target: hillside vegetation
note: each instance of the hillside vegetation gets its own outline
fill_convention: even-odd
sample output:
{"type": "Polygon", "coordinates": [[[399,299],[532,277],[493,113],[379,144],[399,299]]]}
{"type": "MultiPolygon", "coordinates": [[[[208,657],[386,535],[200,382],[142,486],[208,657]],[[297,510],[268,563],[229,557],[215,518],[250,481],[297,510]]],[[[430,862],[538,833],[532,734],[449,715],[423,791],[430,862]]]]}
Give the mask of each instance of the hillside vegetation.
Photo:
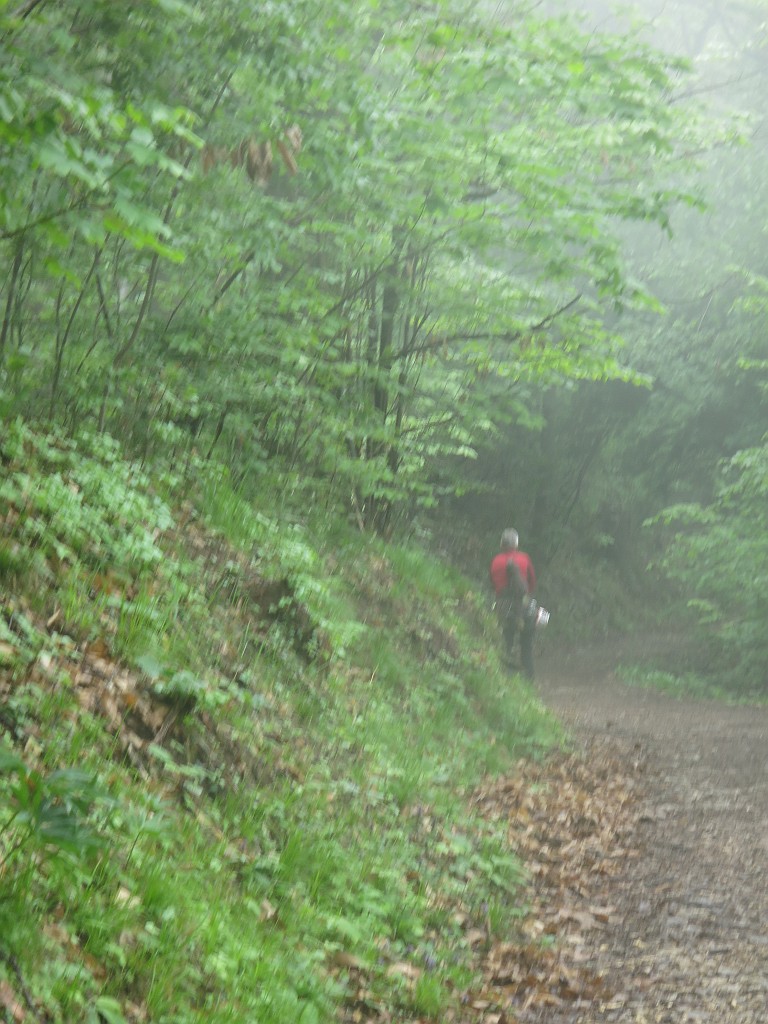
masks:
{"type": "Polygon", "coordinates": [[[764,434],[766,383],[762,105],[741,96],[733,111],[710,99],[765,45],[762,3],[726,3],[717,20],[691,2],[628,31],[541,4],[382,0],[132,0],[20,0],[0,8],[0,1019],[26,1024],[440,1020],[500,1024],[511,1002],[540,986],[545,1002],[587,991],[548,951],[560,927],[523,881],[533,842],[557,826],[560,848],[579,861],[550,882],[571,922],[599,918],[568,903],[614,828],[595,806],[594,784],[565,762],[557,726],[527,685],[500,670],[497,631],[481,581],[502,529],[515,525],[543,583],[537,594],[553,613],[546,642],[636,631],[653,662],[633,677],[684,690],[693,673],[744,696],[765,691],[765,507],[768,455],[764,434]],[[671,664],[650,635],[662,626],[670,634],[671,664]],[[691,246],[658,245],[680,223],[691,246]],[[536,928],[526,930],[526,900],[537,899],[536,928]],[[700,217],[706,191],[717,210],[700,217]]]}
{"type": "Polygon", "coordinates": [[[389,1007],[400,1019],[441,1018],[473,985],[472,928],[510,935],[521,912],[519,891],[523,868],[506,843],[505,825],[470,814],[468,796],[485,776],[497,774],[522,755],[543,751],[557,737],[553,723],[523,683],[500,672],[485,597],[424,551],[306,522],[280,522],[240,500],[223,472],[212,473],[192,489],[170,474],[152,479],[104,435],[57,442],[17,422],[2,431],[0,681],[0,1002],[9,1020],[70,1022],[321,1021],[362,1002],[389,1007]]]}

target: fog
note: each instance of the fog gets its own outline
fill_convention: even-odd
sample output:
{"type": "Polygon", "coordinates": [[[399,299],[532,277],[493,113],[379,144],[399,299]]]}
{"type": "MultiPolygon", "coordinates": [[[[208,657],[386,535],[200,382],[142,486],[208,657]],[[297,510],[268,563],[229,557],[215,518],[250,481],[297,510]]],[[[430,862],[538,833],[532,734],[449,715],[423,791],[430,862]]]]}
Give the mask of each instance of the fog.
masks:
{"type": "Polygon", "coordinates": [[[494,543],[498,525],[515,525],[550,585],[544,601],[575,617],[585,614],[609,633],[637,621],[637,606],[668,602],[667,620],[675,629],[691,629],[708,672],[729,662],[761,681],[757,644],[744,632],[759,627],[748,602],[759,594],[744,579],[763,579],[762,527],[752,498],[765,486],[765,460],[768,287],[768,185],[764,172],[768,134],[765,109],[768,81],[767,8],[764,2],[663,2],[621,5],[578,1],[532,6],[553,16],[578,15],[596,48],[607,46],[606,35],[619,36],[633,59],[641,60],[649,45],[681,64],[672,70],[668,104],[683,115],[683,129],[669,180],[649,183],[663,196],[670,186],[682,189],[689,199],[672,204],[666,229],[651,221],[609,225],[620,234],[625,274],[648,300],[602,306],[602,322],[623,339],[622,363],[645,376],[645,386],[610,380],[545,391],[535,407],[546,425],[538,432],[516,427],[481,455],[475,476],[488,495],[463,501],[471,526],[494,543]],[[689,610],[707,608],[710,624],[690,626],[689,610]],[[663,511],[685,503],[692,535],[677,514],[663,511]],[[628,594],[636,595],[625,618],[617,610],[628,594]],[[731,552],[732,569],[718,561],[721,552],[731,552]]]}

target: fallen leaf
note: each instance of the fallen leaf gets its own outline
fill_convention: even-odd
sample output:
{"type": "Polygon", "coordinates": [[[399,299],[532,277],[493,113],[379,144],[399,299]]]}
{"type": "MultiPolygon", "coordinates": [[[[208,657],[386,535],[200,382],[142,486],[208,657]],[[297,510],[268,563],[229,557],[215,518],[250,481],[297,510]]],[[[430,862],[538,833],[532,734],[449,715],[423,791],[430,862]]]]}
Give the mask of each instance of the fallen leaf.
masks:
{"type": "Polygon", "coordinates": [[[0,664],[5,665],[10,665],[14,663],[18,656],[18,649],[12,645],[4,641],[0,641],[0,664]]]}
{"type": "Polygon", "coordinates": [[[87,653],[101,659],[105,659],[109,657],[109,649],[106,642],[103,638],[97,638],[88,644],[87,653]]]}
{"type": "Polygon", "coordinates": [[[269,900],[265,898],[261,903],[260,908],[260,920],[264,922],[272,921],[276,919],[278,913],[277,908],[274,907],[269,900]]]}
{"type": "Polygon", "coordinates": [[[16,997],[14,992],[9,983],[5,980],[0,980],[0,1005],[5,1011],[6,1018],[20,1024],[26,1020],[26,1014],[21,1004],[16,997]]]}
{"type": "Polygon", "coordinates": [[[337,950],[332,953],[328,959],[329,966],[357,970],[362,970],[366,966],[360,958],[342,950],[337,950]]]}
{"type": "Polygon", "coordinates": [[[407,962],[398,962],[389,966],[386,972],[387,976],[391,977],[400,976],[412,981],[418,980],[422,974],[422,970],[407,962]]]}
{"type": "Polygon", "coordinates": [[[141,900],[126,887],[122,885],[120,885],[115,895],[115,904],[119,907],[134,908],[140,905],[141,900]]]}

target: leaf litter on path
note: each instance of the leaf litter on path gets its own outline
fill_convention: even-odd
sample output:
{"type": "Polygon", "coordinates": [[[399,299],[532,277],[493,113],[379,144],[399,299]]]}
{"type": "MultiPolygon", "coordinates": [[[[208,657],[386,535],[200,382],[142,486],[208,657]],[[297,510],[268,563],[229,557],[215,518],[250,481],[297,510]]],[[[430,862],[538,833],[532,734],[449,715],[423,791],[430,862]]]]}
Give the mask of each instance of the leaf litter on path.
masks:
{"type": "Polygon", "coordinates": [[[608,876],[596,876],[592,895],[618,907],[603,933],[587,932],[585,947],[593,970],[603,978],[611,997],[540,1016],[521,1016],[521,1020],[547,1020],[549,1024],[625,1024],[763,1024],[768,1018],[768,892],[764,883],[768,867],[768,780],[766,772],[768,741],[768,708],[732,707],[710,701],[678,700],[660,693],[621,685],[610,672],[574,671],[574,664],[551,675],[539,686],[543,697],[583,745],[585,762],[590,768],[612,758],[618,773],[633,781],[634,800],[628,830],[620,844],[628,855],[618,858],[617,870],[608,876]]]}
{"type": "Polygon", "coordinates": [[[582,1008],[608,1003],[616,995],[603,970],[595,965],[594,950],[621,921],[622,910],[614,901],[613,881],[629,860],[639,855],[633,845],[639,810],[637,778],[608,752],[593,750],[589,757],[575,755],[555,757],[544,763],[520,762],[516,774],[488,785],[475,793],[474,804],[483,814],[507,821],[511,845],[526,864],[530,878],[527,896],[529,904],[518,935],[490,946],[481,965],[483,973],[482,997],[490,1004],[483,1022],[554,1019],[559,1010],[569,1019],[582,1008]]]}

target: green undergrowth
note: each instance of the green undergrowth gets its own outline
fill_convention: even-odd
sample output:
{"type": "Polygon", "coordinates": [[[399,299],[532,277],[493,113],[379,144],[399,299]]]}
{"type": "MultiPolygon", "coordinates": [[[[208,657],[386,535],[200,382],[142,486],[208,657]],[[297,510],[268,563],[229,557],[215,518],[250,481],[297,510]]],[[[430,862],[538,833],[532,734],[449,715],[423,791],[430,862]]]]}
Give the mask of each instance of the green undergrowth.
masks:
{"type": "Polygon", "coordinates": [[[125,459],[115,441],[92,435],[69,443],[41,436],[19,421],[0,431],[0,586],[0,983],[19,1000],[32,999],[39,1019],[70,1024],[327,1021],[361,1007],[386,1007],[392,1020],[441,1019],[472,990],[476,966],[469,934],[479,926],[498,935],[512,934],[520,913],[524,868],[507,846],[504,824],[473,814],[470,795],[482,778],[508,770],[520,756],[538,756],[559,739],[556,728],[527,685],[501,671],[484,597],[427,551],[365,538],[340,523],[276,517],[237,494],[223,470],[201,465],[183,477],[150,471],[125,459]]]}
{"type": "Polygon", "coordinates": [[[725,685],[696,672],[677,672],[645,665],[634,664],[618,666],[617,673],[622,680],[630,685],[658,690],[665,693],[682,698],[698,698],[704,700],[715,700],[729,704],[751,704],[766,703],[768,699],[763,691],[758,691],[751,687],[739,687],[738,681],[725,685]]]}

